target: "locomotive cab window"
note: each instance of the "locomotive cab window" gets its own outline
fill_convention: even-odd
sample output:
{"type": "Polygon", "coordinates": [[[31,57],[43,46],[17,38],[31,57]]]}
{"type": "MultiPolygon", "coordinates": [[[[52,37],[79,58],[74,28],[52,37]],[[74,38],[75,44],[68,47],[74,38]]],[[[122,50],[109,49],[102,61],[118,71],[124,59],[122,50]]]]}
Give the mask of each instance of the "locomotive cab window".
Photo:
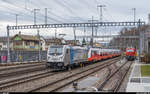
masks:
{"type": "Polygon", "coordinates": [[[54,54],[58,55],[62,55],[63,53],[63,46],[51,46],[49,52],[50,55],[56,55],[54,54]]]}

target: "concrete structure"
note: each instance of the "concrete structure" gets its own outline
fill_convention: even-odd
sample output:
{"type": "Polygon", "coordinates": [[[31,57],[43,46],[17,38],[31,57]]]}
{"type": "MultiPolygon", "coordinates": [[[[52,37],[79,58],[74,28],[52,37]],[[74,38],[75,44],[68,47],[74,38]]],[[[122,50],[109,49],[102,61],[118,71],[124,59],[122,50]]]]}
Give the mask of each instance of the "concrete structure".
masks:
{"type": "Polygon", "coordinates": [[[141,65],[145,65],[140,63],[141,62],[135,61],[134,65],[131,67],[133,67],[129,80],[126,90],[126,92],[150,92],[150,77],[142,77],[141,74],[141,65]]]}

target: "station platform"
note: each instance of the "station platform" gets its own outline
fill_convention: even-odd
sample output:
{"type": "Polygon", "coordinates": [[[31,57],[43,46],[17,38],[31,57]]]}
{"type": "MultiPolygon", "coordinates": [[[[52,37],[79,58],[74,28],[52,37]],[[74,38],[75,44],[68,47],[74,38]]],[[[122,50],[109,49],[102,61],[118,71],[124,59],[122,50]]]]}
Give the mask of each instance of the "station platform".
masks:
{"type": "Polygon", "coordinates": [[[150,92],[150,77],[146,76],[148,77],[145,76],[140,75],[142,74],[141,71],[141,66],[144,65],[150,66],[150,64],[142,64],[144,63],[137,61],[139,60],[136,60],[132,67],[133,67],[132,70],[131,75],[130,73],[129,81],[127,85],[126,92],[150,92]]]}

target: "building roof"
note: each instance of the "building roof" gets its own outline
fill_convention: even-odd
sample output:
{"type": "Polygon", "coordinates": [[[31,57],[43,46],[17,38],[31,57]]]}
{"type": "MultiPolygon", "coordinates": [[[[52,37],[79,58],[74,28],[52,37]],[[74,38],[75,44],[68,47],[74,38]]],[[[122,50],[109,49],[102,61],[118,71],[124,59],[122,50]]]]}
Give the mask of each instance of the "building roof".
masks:
{"type": "Polygon", "coordinates": [[[75,40],[65,40],[66,44],[68,45],[69,44],[74,45],[74,42],[76,45],[80,45],[80,44],[79,40],[76,40],[76,43],[75,42],[75,40]]]}
{"type": "Polygon", "coordinates": [[[23,40],[38,41],[39,41],[37,36],[27,35],[17,34],[12,38],[16,38],[14,37],[18,36],[23,40]]]}
{"type": "MultiPolygon", "coordinates": [[[[0,42],[6,42],[7,41],[7,37],[0,37],[0,42]]],[[[9,38],[11,39],[12,37],[9,38]]],[[[11,40],[10,40],[10,41],[11,41],[11,40]]]]}
{"type": "Polygon", "coordinates": [[[65,39],[61,38],[45,38],[45,42],[48,43],[63,43],[61,42],[65,39]]]}

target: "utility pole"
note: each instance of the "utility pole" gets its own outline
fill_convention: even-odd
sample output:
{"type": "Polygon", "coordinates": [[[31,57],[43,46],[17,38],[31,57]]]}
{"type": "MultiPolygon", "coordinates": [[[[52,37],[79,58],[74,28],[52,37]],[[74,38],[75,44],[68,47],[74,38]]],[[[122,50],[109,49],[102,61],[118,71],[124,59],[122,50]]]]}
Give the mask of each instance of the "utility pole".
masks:
{"type": "Polygon", "coordinates": [[[104,5],[99,5],[96,7],[100,8],[100,22],[103,22],[103,7],[107,7],[104,5]]]}
{"type": "Polygon", "coordinates": [[[18,24],[18,18],[19,14],[15,14],[16,16],[16,27],[18,24]]]}
{"type": "Polygon", "coordinates": [[[86,29],[84,25],[84,38],[87,43],[88,40],[86,38],[86,29]]]}
{"type": "Polygon", "coordinates": [[[47,24],[47,9],[49,8],[45,8],[45,24],[47,24]]]}
{"type": "Polygon", "coordinates": [[[138,58],[139,56],[139,63],[141,61],[140,57],[141,53],[141,20],[139,18],[139,22],[138,20],[139,23],[138,25],[139,37],[139,53],[138,58]]]}
{"type": "Polygon", "coordinates": [[[38,48],[39,50],[39,56],[38,60],[40,63],[41,59],[41,45],[40,36],[39,32],[41,31],[37,30],[37,34],[39,42],[38,48]]]}
{"type": "Polygon", "coordinates": [[[92,48],[93,47],[94,35],[94,28],[93,23],[99,20],[94,20],[94,17],[92,15],[92,20],[88,20],[90,23],[91,21],[92,27],[91,25],[92,29],[92,34],[91,43],[92,48]]]}
{"type": "Polygon", "coordinates": [[[34,25],[36,25],[36,12],[41,10],[39,9],[34,9],[34,25]]]}
{"type": "Polygon", "coordinates": [[[74,45],[76,45],[76,27],[73,27],[74,37],[74,45]]]}
{"type": "MultiPolygon", "coordinates": [[[[136,22],[136,8],[132,8],[133,11],[133,13],[134,14],[133,17],[134,17],[134,22],[136,22]]],[[[135,40],[133,39],[133,42],[135,42],[136,41],[136,39],[135,40]]],[[[135,29],[134,29],[134,35],[135,35],[135,29]]],[[[134,44],[132,43],[132,39],[131,39],[131,44],[134,44]]],[[[132,46],[133,46],[133,45],[132,46]]],[[[136,46],[136,45],[135,45],[136,46]]],[[[137,48],[137,47],[136,48],[137,48]]]]}
{"type": "Polygon", "coordinates": [[[25,0],[25,9],[27,9],[27,0],[25,0]]]}
{"type": "Polygon", "coordinates": [[[8,64],[11,60],[10,59],[10,39],[9,30],[9,26],[7,26],[7,62],[8,64]]]}
{"type": "Polygon", "coordinates": [[[136,8],[132,8],[132,9],[134,13],[134,23],[136,20],[136,8]]]}
{"type": "Polygon", "coordinates": [[[29,0],[24,0],[25,4],[25,9],[28,9],[28,5],[27,5],[29,2],[29,0]]]}
{"type": "Polygon", "coordinates": [[[55,28],[55,40],[57,37],[57,28],[55,28]]]}
{"type": "Polygon", "coordinates": [[[94,17],[92,15],[92,37],[91,42],[92,40],[92,45],[91,45],[93,48],[93,38],[94,34],[93,30],[94,28],[93,27],[93,23],[94,17]]]}
{"type": "MultiPolygon", "coordinates": [[[[96,7],[100,8],[100,22],[103,22],[103,8],[107,6],[105,5],[99,5],[96,7]]],[[[100,32],[100,29],[99,30],[100,32]]]]}

